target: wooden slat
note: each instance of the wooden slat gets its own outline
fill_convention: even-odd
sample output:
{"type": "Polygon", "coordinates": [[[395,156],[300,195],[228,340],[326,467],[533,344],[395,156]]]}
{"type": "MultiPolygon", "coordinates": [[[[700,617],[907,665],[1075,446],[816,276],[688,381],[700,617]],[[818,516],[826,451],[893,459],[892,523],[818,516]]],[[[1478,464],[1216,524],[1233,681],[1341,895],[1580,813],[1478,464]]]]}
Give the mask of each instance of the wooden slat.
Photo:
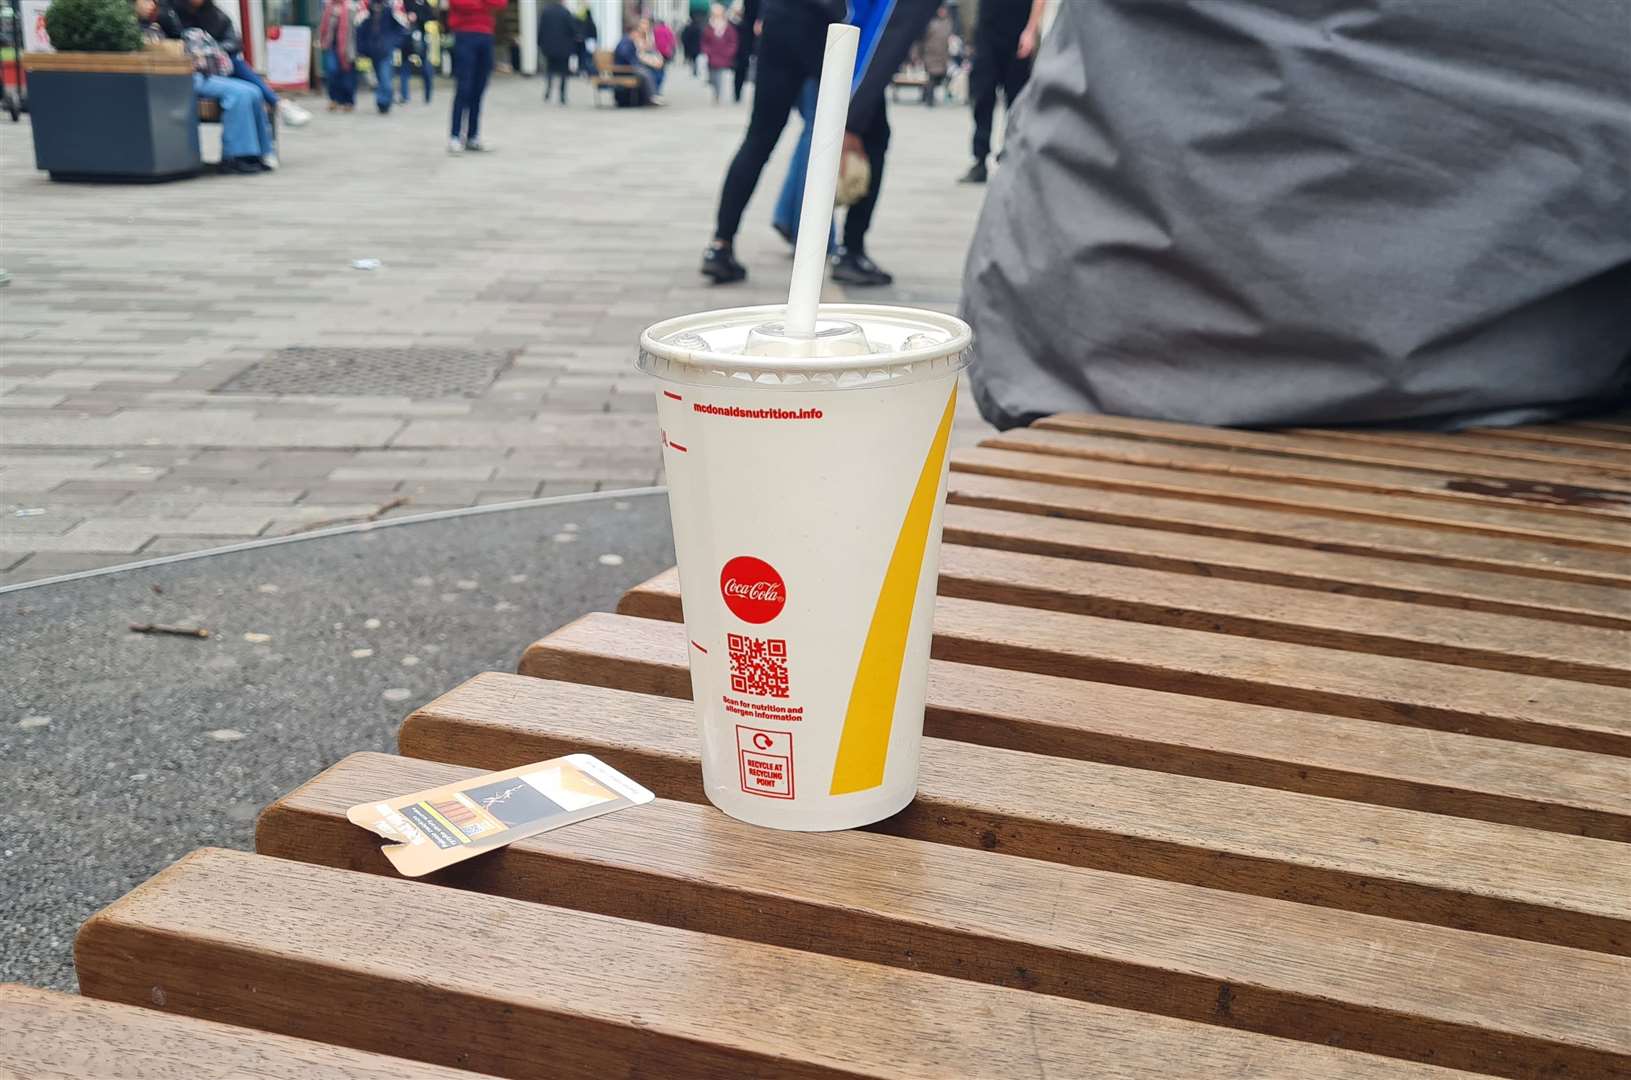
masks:
{"type": "Polygon", "coordinates": [[[1560,426],[1566,429],[1579,429],[1595,432],[1605,432],[1615,436],[1617,440],[1631,446],[1631,422],[1617,421],[1611,418],[1593,418],[1595,419],[1572,421],[1560,426]]]}
{"type": "MultiPolygon", "coordinates": [[[[1631,756],[1631,691],[1622,688],[1262,640],[1244,641],[1231,635],[1142,624],[942,596],[936,604],[933,655],[939,659],[1160,690],[1622,756],[1631,756]]],[[[665,573],[628,591],[618,606],[623,614],[676,621],[681,618],[678,578],[665,573]]]]}
{"type": "MultiPolygon", "coordinates": [[[[142,1008],[14,985],[0,987],[0,1076],[34,1080],[241,1080],[472,1080],[469,1072],[166,1013],[156,1009],[151,995],[142,1008]]],[[[162,1000],[163,986],[151,989],[162,1000]]]]}
{"type": "Polygon", "coordinates": [[[1553,530],[1584,538],[1624,537],[1631,511],[1631,493],[1597,489],[1580,489],[1564,499],[1565,490],[1540,490],[1531,482],[1472,478],[1450,479],[1437,475],[1240,450],[1227,450],[1039,427],[1007,432],[983,441],[981,446],[1162,468],[1315,489],[1306,496],[1345,504],[1356,496],[1366,496],[1364,503],[1406,514],[1424,513],[1464,522],[1489,520],[1513,529],[1553,530]]]}
{"type": "Polygon", "coordinates": [[[1509,497],[1517,501],[1551,501],[1536,494],[1527,500],[1521,493],[1529,484],[1561,489],[1551,497],[1566,503],[1572,498],[1601,498],[1631,508],[1631,478],[1615,471],[1568,465],[1470,459],[1466,455],[1420,448],[1406,449],[1380,445],[1366,446],[1288,432],[1266,432],[1087,414],[1060,414],[1037,421],[1035,428],[1094,434],[1230,451],[1226,460],[1234,462],[1238,451],[1251,451],[1247,456],[1260,466],[1259,453],[1381,468],[1352,472],[1355,484],[1380,475],[1407,486],[1403,490],[1419,490],[1423,485],[1441,489],[1446,482],[1438,478],[1444,474],[1460,480],[1521,481],[1509,497]],[[1400,472],[1426,474],[1412,482],[1400,472]]]}
{"type": "Polygon", "coordinates": [[[948,505],[943,514],[945,543],[1082,560],[1094,565],[1107,564],[1306,590],[1310,593],[1365,597],[1463,611],[1475,611],[1621,630],[1631,629],[1631,591],[1472,570],[1393,561],[1241,541],[961,505],[948,505]]]}
{"type": "Polygon", "coordinates": [[[1461,432],[1453,434],[1386,429],[1327,429],[1299,428],[1288,430],[1293,434],[1330,440],[1375,446],[1416,448],[1467,455],[1495,461],[1517,461],[1601,470],[1622,476],[1631,476],[1631,455],[1617,451],[1508,439],[1477,432],[1461,432]]]}
{"type": "MultiPolygon", "coordinates": [[[[1438,732],[937,660],[931,661],[924,731],[931,737],[1198,777],[1621,841],[1631,841],[1631,761],[1617,757],[1438,732]]],[[[672,697],[690,697],[689,647],[683,628],[673,623],[593,613],[557,631],[528,651],[525,670],[530,674],[672,697]]]]}
{"type": "Polygon", "coordinates": [[[1613,451],[1617,453],[1631,454],[1631,446],[1609,433],[1580,428],[1567,428],[1553,425],[1549,426],[1506,428],[1479,428],[1471,429],[1474,433],[1500,438],[1510,441],[1546,443],[1561,446],[1613,451]]]}
{"type": "MultiPolygon", "coordinates": [[[[1302,477],[1277,477],[1271,470],[1235,463],[1241,454],[1027,428],[984,440],[977,449],[961,451],[952,465],[997,474],[1098,487],[1130,489],[1240,505],[1263,506],[1524,539],[1608,550],[1631,551],[1631,522],[1617,513],[1511,504],[1494,499],[1448,493],[1441,498],[1422,492],[1398,493],[1321,485],[1302,477]]],[[[1308,466],[1339,468],[1322,462],[1304,462],[1308,466]]],[[[1271,462],[1295,461],[1263,455],[1271,462]]]]}
{"type": "MultiPolygon", "coordinates": [[[[854,831],[790,837],[737,822],[708,807],[662,799],[651,806],[544,834],[436,876],[436,884],[991,983],[1441,1065],[1513,1076],[1631,1067],[1631,1031],[1609,1018],[1631,995],[1631,960],[1570,950],[854,831]],[[1530,973],[1520,984],[1507,977],[1512,970],[1530,973]]],[[[257,826],[257,850],[273,856],[393,876],[376,840],[346,820],[348,806],[466,779],[478,770],[372,754],[355,754],[268,809],[257,826]]]]}
{"type": "Polygon", "coordinates": [[[1235,1077],[1390,1076],[1404,1063],[1005,988],[559,908],[234,852],[205,850],[184,859],[86,923],[76,943],[76,960],[84,992],[115,1001],[150,1003],[158,986],[170,1011],[223,1018],[272,1031],[300,1030],[325,1040],[503,1076],[563,1080],[634,1076],[708,1080],[737,1075],[787,1078],[1003,1076],[1024,1080],[1079,1076],[1146,1077],[1165,1075],[1175,1059],[1211,1075],[1235,1077]]]}
{"type": "MultiPolygon", "coordinates": [[[[1239,892],[1620,954],[1631,948],[1631,852],[1622,844],[1004,750],[925,739],[918,797],[906,810],[873,828],[898,835],[1239,892]]],[[[577,750],[592,752],[633,775],[663,798],[702,801],[696,726],[689,703],[596,687],[492,674],[480,676],[409,716],[398,737],[406,755],[484,768],[534,761],[577,750]]]]}
{"type": "Polygon", "coordinates": [[[941,595],[1440,663],[1631,688],[1631,636],[1622,630],[1557,625],[1521,617],[1425,608],[1404,602],[1315,593],[1278,586],[1213,579],[1199,585],[1192,576],[984,548],[946,545],[941,554],[939,589],[941,595]]]}
{"type": "MultiPolygon", "coordinates": [[[[967,459],[955,452],[948,481],[948,505],[965,505],[1151,529],[1190,535],[1214,536],[1299,549],[1379,558],[1631,590],[1631,562],[1624,554],[1508,538],[1343,518],[1258,506],[1238,506],[1072,484],[977,472],[986,466],[1013,473],[1016,461],[1033,467],[1040,463],[1034,457],[976,450],[967,459]]],[[[1058,475],[1032,468],[1036,476],[1058,475]]]]}

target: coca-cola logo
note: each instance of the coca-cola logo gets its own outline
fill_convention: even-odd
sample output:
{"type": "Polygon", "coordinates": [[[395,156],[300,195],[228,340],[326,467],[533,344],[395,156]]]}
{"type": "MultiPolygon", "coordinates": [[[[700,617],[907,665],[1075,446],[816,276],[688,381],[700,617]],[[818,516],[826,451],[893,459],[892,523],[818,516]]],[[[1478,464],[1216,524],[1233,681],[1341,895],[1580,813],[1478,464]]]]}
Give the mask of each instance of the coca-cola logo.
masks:
{"type": "Polygon", "coordinates": [[[720,585],[723,598],[730,611],[743,621],[752,624],[768,623],[780,614],[786,602],[786,587],[781,575],[768,563],[753,556],[739,556],[729,560],[721,570],[720,585]]]}

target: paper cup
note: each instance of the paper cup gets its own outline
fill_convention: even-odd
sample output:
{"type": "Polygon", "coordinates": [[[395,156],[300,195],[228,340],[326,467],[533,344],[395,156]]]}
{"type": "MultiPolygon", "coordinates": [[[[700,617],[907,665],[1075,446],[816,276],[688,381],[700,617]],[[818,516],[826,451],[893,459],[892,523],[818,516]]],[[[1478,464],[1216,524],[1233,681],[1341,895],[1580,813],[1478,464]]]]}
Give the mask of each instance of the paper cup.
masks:
{"type": "Polygon", "coordinates": [[[658,378],[657,397],[707,797],[725,813],[754,824],[792,830],[842,830],[880,820],[901,809],[915,797],[948,455],[958,373],[967,363],[970,329],[958,318],[910,308],[828,304],[820,310],[818,357],[788,356],[802,347],[779,335],[780,307],[731,309],[659,322],[642,334],[640,367],[658,378]]]}

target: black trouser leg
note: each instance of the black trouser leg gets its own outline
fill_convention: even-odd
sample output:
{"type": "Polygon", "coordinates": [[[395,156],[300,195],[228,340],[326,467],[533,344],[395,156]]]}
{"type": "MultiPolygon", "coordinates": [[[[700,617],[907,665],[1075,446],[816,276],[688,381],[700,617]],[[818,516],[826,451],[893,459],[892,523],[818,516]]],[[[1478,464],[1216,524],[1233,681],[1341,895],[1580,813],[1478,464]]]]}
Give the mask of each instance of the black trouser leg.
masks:
{"type": "Polygon", "coordinates": [[[996,46],[983,40],[978,44],[970,75],[969,91],[974,120],[972,151],[975,162],[984,162],[990,152],[990,138],[999,80],[1001,61],[994,53],[996,46]]]}
{"type": "Polygon", "coordinates": [[[764,166],[774,149],[806,78],[818,77],[825,38],[804,34],[801,41],[802,26],[790,25],[773,35],[769,27],[761,42],[757,84],[747,133],[727,172],[720,197],[715,236],[722,241],[731,242],[764,166]]]}
{"type": "Polygon", "coordinates": [[[880,101],[868,130],[862,134],[862,142],[868,157],[871,174],[871,184],[865,197],[850,207],[845,216],[843,239],[844,246],[849,253],[860,253],[864,251],[864,240],[879,197],[890,133],[885,104],[880,101]]]}

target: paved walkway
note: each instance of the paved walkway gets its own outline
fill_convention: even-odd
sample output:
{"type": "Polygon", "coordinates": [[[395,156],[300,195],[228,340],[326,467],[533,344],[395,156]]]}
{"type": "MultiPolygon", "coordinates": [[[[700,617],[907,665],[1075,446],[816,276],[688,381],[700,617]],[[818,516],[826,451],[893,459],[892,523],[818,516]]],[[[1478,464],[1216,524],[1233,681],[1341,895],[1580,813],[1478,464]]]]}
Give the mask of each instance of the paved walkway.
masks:
{"type": "MultiPolygon", "coordinates": [[[[0,123],[0,263],[14,278],[0,294],[0,584],[299,530],[313,524],[563,493],[647,485],[662,480],[649,387],[631,366],[638,331],[661,316],[784,299],[792,259],[767,222],[795,129],[790,125],[737,243],[751,280],[725,289],[709,288],[696,272],[723,170],[745,124],[746,106],[713,108],[702,84],[676,73],[667,110],[594,109],[588,87],[575,84],[570,108],[540,104],[541,82],[501,77],[490,92],[484,133],[499,151],[484,158],[446,156],[447,83],[434,105],[317,116],[308,128],[284,133],[283,170],[258,177],[208,177],[160,186],[61,185],[33,171],[28,124],[0,123]],[[272,351],[295,346],[515,350],[515,360],[478,398],[221,393],[220,387],[272,351]],[[351,268],[361,258],[381,259],[377,272],[351,268]]],[[[895,140],[870,253],[898,276],[889,290],[829,290],[829,296],[955,309],[962,261],[982,192],[952,182],[966,164],[967,109],[925,109],[914,103],[891,106],[895,140]]],[[[957,437],[966,444],[984,430],[966,400],[957,437]]]]}

